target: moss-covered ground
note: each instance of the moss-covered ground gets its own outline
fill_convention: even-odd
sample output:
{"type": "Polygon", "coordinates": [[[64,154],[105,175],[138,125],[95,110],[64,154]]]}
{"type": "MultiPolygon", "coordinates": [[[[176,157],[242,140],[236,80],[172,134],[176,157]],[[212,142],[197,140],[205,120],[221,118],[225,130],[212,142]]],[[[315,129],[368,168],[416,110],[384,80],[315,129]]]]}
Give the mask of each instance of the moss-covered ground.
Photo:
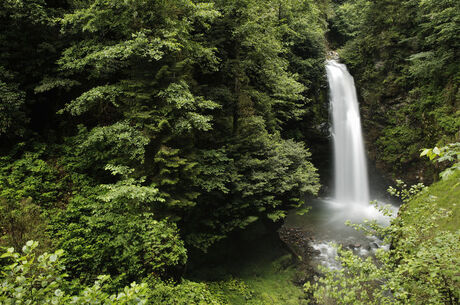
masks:
{"type": "Polygon", "coordinates": [[[209,254],[197,260],[203,263],[196,262],[187,275],[190,279],[207,282],[213,293],[219,295],[223,303],[234,305],[246,304],[259,305],[293,305],[306,304],[305,296],[302,287],[294,283],[297,273],[292,257],[284,247],[275,232],[260,232],[260,224],[235,238],[218,245],[209,254]]]}
{"type": "MultiPolygon", "coordinates": [[[[231,304],[237,305],[242,304],[264,305],[273,304],[281,304],[291,305],[306,304],[304,298],[304,294],[301,288],[294,285],[292,281],[296,273],[295,268],[291,266],[286,269],[280,269],[279,261],[275,261],[263,266],[250,265],[245,267],[241,274],[220,282],[211,282],[210,286],[214,293],[220,295],[222,299],[231,304]]],[[[283,260],[284,256],[279,259],[283,260]]]]}

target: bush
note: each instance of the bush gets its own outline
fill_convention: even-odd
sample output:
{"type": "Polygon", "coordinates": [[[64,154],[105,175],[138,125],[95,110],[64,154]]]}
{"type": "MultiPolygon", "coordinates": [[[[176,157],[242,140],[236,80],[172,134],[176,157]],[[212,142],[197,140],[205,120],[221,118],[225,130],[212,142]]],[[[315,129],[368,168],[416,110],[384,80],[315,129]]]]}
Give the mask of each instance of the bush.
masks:
{"type": "Polygon", "coordinates": [[[45,253],[37,257],[34,252],[39,243],[32,241],[28,241],[22,249],[22,254],[14,251],[14,248],[8,248],[0,257],[2,266],[0,280],[1,284],[0,293],[0,303],[5,305],[12,304],[28,304],[32,305],[53,304],[102,304],[106,305],[123,304],[146,304],[148,288],[146,284],[140,284],[133,283],[117,294],[110,295],[103,291],[103,284],[110,278],[107,276],[99,276],[92,287],[80,287],[80,292],[76,294],[67,293],[66,290],[70,285],[66,280],[65,268],[62,263],[63,250],[58,250],[52,254],[45,253]]]}
{"type": "Polygon", "coordinates": [[[67,209],[61,213],[53,227],[59,240],[59,246],[67,252],[65,260],[71,275],[82,280],[87,283],[100,273],[109,274],[115,278],[114,287],[120,288],[133,281],[153,273],[157,276],[168,277],[173,273],[175,268],[185,264],[187,256],[184,244],[179,235],[177,226],[166,219],[156,220],[153,213],[144,211],[138,211],[131,206],[113,202],[102,202],[97,195],[97,189],[91,188],[86,192],[87,196],[77,195],[72,199],[67,209]]]}
{"type": "Polygon", "coordinates": [[[224,302],[214,295],[209,289],[205,283],[198,283],[185,280],[180,285],[175,285],[156,280],[152,281],[152,288],[149,295],[149,303],[157,305],[217,305],[224,304],[224,302]]]}
{"type": "MultiPolygon", "coordinates": [[[[351,252],[340,249],[338,259],[342,265],[342,270],[324,270],[324,276],[315,284],[307,283],[305,287],[307,292],[317,301],[322,304],[337,303],[344,304],[458,304],[460,297],[460,241],[460,231],[457,226],[451,230],[443,229],[443,223],[452,222],[452,214],[453,202],[449,202],[451,209],[437,203],[438,197],[429,194],[430,189],[425,189],[415,200],[407,196],[414,195],[415,187],[408,191],[393,192],[404,196],[405,205],[400,209],[400,216],[392,220],[391,225],[385,228],[372,223],[368,228],[358,224],[357,228],[365,230],[368,234],[386,236],[385,241],[392,244],[392,248],[388,251],[381,250],[377,251],[375,260],[368,258],[364,260],[351,252]]],[[[452,175],[453,183],[458,185],[458,176],[452,175]]]]}

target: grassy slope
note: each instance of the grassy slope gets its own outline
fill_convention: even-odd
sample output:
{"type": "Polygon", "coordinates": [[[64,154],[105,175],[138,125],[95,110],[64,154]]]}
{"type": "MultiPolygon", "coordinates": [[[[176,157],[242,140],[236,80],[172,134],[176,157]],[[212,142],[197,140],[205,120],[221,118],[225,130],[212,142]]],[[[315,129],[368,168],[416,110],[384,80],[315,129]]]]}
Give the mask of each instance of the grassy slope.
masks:
{"type": "Polygon", "coordinates": [[[292,281],[297,270],[292,266],[284,268],[278,263],[287,257],[280,257],[279,259],[271,262],[265,262],[265,264],[249,264],[240,269],[235,276],[226,281],[210,283],[211,289],[229,304],[236,305],[244,304],[257,305],[293,305],[306,304],[306,300],[304,300],[304,294],[301,288],[294,285],[292,281]]]}
{"type": "Polygon", "coordinates": [[[437,182],[432,185],[426,190],[411,200],[403,210],[401,216],[407,223],[412,224],[418,223],[421,217],[429,217],[429,215],[424,214],[410,213],[413,209],[428,202],[431,202],[439,208],[443,208],[452,211],[452,216],[446,219],[443,219],[443,222],[438,224],[439,225],[438,230],[447,230],[454,231],[460,229],[460,171],[457,171],[446,179],[437,182]]]}

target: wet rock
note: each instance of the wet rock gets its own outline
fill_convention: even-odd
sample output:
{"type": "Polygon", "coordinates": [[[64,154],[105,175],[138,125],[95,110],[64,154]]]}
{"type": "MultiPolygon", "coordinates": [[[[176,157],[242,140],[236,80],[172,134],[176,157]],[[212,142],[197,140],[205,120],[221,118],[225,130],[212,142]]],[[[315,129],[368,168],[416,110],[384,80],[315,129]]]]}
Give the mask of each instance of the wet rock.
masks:
{"type": "Polygon", "coordinates": [[[292,227],[291,228],[285,227],[281,227],[278,231],[280,239],[281,239],[297,260],[297,271],[293,282],[297,285],[301,286],[306,282],[312,280],[318,273],[314,270],[310,264],[312,257],[320,254],[320,251],[314,249],[310,244],[313,239],[312,237],[312,233],[300,228],[292,227]]]}
{"type": "Polygon", "coordinates": [[[332,50],[327,52],[326,57],[329,60],[339,60],[339,54],[335,51],[332,50]]]}
{"type": "Polygon", "coordinates": [[[285,227],[281,227],[278,232],[281,239],[295,256],[301,261],[309,261],[313,254],[315,250],[309,245],[312,240],[311,233],[296,227],[290,228],[285,227]]]}
{"type": "Polygon", "coordinates": [[[379,245],[375,242],[371,242],[370,244],[369,242],[368,250],[372,250],[380,248],[379,247],[379,245]]]}

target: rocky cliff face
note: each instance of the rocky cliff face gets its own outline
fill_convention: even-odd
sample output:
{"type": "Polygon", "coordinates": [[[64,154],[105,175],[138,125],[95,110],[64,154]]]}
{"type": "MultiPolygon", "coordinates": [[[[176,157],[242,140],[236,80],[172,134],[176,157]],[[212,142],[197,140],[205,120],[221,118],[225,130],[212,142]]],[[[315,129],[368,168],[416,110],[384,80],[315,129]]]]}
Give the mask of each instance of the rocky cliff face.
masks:
{"type": "Polygon", "coordinates": [[[438,172],[431,164],[419,156],[422,148],[436,144],[434,141],[431,145],[424,136],[423,127],[404,109],[411,108],[409,97],[397,87],[389,85],[383,88],[382,81],[376,80],[373,85],[362,80],[362,75],[357,72],[355,77],[360,104],[363,129],[368,156],[377,173],[384,176],[388,180],[402,179],[411,185],[420,182],[428,184],[435,180],[438,172]]]}

